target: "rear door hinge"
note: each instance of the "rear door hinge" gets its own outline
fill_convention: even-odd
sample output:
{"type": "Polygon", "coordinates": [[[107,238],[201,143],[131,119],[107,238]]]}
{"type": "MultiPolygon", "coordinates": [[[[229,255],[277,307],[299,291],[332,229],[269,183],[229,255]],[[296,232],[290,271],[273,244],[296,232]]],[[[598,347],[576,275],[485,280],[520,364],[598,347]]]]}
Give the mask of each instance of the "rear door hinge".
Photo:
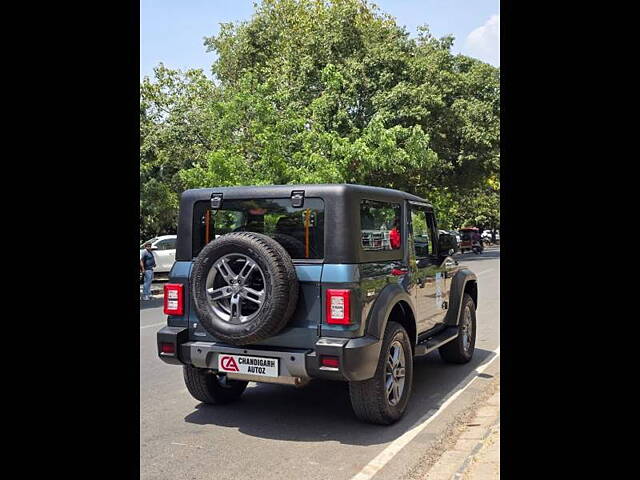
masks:
{"type": "Polygon", "coordinates": [[[211,204],[211,208],[212,210],[216,210],[220,209],[222,202],[223,198],[223,194],[221,193],[212,193],[210,202],[211,204]]]}
{"type": "Polygon", "coordinates": [[[300,208],[303,206],[304,202],[305,191],[303,190],[296,190],[291,192],[291,199],[292,207],[296,208],[300,208]]]}

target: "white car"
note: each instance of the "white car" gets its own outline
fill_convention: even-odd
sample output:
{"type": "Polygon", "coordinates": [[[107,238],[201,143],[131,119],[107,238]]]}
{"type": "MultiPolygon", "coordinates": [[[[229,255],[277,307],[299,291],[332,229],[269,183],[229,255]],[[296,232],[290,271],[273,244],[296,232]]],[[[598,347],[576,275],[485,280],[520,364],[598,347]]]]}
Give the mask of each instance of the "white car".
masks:
{"type": "MultiPolygon", "coordinates": [[[[152,245],[152,252],[155,258],[156,266],[154,269],[154,273],[168,273],[171,269],[175,261],[177,235],[165,235],[150,239],[149,241],[152,245]]],[[[145,242],[140,245],[140,257],[145,249],[144,249],[145,242]]]]}

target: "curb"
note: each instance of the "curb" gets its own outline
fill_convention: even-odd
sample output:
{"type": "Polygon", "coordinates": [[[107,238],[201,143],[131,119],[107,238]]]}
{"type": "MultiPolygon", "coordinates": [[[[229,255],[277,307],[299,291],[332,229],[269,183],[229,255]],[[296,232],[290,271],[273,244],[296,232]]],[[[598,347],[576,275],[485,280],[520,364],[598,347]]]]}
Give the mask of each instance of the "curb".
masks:
{"type": "Polygon", "coordinates": [[[485,432],[482,438],[471,451],[462,464],[451,477],[450,480],[458,480],[462,479],[465,473],[469,468],[472,464],[476,457],[486,444],[488,439],[500,424],[500,416],[498,413],[498,418],[485,432]]]}
{"type": "Polygon", "coordinates": [[[499,397],[500,393],[499,385],[497,390],[478,406],[472,419],[466,422],[467,426],[458,436],[455,444],[450,448],[426,471],[420,476],[421,480],[462,480],[476,459],[480,455],[491,436],[500,427],[500,412],[499,397]]]}

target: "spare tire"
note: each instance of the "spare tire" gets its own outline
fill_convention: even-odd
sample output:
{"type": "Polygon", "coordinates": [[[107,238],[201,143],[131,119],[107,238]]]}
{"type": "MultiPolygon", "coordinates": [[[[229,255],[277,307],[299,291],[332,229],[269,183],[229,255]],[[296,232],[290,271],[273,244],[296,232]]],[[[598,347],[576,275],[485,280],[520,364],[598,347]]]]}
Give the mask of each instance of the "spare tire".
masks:
{"type": "Polygon", "coordinates": [[[265,235],[252,232],[233,232],[219,237],[204,247],[194,262],[191,277],[191,291],[197,315],[203,328],[219,340],[234,345],[246,345],[259,342],[276,334],[286,325],[296,308],[298,296],[298,281],[293,263],[286,251],[277,241],[265,235]]]}

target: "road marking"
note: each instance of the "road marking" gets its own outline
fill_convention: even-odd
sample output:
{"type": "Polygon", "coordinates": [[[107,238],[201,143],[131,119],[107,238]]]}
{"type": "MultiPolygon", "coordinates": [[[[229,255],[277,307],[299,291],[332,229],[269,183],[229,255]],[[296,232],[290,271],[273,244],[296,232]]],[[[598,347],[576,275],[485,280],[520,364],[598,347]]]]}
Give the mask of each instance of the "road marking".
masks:
{"type": "Polygon", "coordinates": [[[433,412],[433,409],[428,412],[421,418],[407,431],[390,444],[358,473],[350,480],[369,480],[379,471],[403,448],[410,442],[472,384],[475,379],[500,355],[500,346],[492,352],[495,354],[491,359],[478,367],[460,382],[455,388],[453,393],[446,397],[444,402],[433,412]]]}
{"type": "Polygon", "coordinates": [[[495,269],[488,269],[477,273],[477,275],[479,275],[493,271],[495,269]]]}
{"type": "Polygon", "coordinates": [[[140,327],[140,329],[150,328],[159,326],[164,325],[167,323],[165,322],[161,322],[156,324],[148,325],[140,327]]]}

